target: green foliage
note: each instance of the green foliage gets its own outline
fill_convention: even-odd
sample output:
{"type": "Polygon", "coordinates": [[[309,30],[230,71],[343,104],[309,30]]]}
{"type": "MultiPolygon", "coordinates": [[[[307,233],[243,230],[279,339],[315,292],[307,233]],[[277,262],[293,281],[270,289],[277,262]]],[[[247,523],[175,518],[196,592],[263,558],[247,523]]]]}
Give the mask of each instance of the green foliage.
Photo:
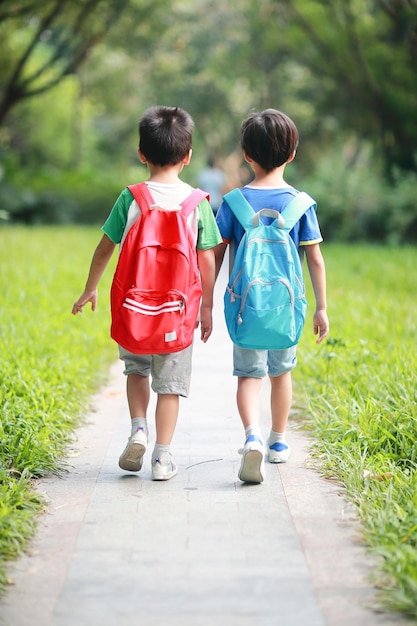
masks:
{"type": "Polygon", "coordinates": [[[363,528],[363,535],[372,552],[382,558],[374,580],[381,590],[380,599],[381,606],[417,617],[416,591],[417,585],[416,551],[417,543],[417,395],[415,381],[417,362],[415,347],[417,336],[414,268],[417,261],[417,251],[413,248],[325,246],[329,288],[330,338],[318,348],[313,344],[308,323],[299,350],[299,365],[295,372],[307,408],[303,421],[311,430],[315,439],[313,454],[318,456],[324,472],[340,481],[346,488],[347,495],[356,505],[363,528]]]}
{"type": "Polygon", "coordinates": [[[398,243],[417,239],[417,218],[413,192],[416,174],[416,70],[417,12],[411,2],[339,0],[328,3],[317,0],[237,0],[232,4],[213,0],[181,0],[152,2],[148,0],[83,0],[75,4],[49,0],[41,4],[4,1],[0,9],[0,101],[9,100],[6,118],[0,117],[0,220],[9,217],[35,222],[101,222],[121,187],[142,177],[137,168],[137,122],[144,109],[158,102],[187,108],[195,119],[194,154],[189,168],[184,169],[184,177],[192,184],[208,153],[214,153],[227,172],[231,187],[241,183],[239,137],[240,123],[249,110],[273,106],[288,112],[299,126],[301,141],[296,163],[288,168],[289,177],[317,198],[324,233],[327,239],[388,241],[398,243]]]}
{"type": "MultiPolygon", "coordinates": [[[[43,108],[46,119],[54,120],[61,111],[71,110],[66,129],[61,125],[64,136],[71,132],[94,146],[103,159],[120,160],[120,144],[129,145],[129,138],[140,114],[146,107],[157,102],[182,106],[190,110],[206,148],[224,158],[237,147],[239,123],[249,109],[272,106],[288,111],[298,123],[305,143],[312,146],[320,144],[321,154],[336,137],[347,134],[365,138],[374,148],[390,175],[397,169],[415,171],[416,105],[416,11],[411,2],[397,2],[392,5],[381,0],[366,3],[349,0],[325,3],[320,0],[238,0],[231,5],[217,0],[159,2],[144,0],[84,0],[76,5],[49,0],[41,5],[21,5],[5,0],[0,11],[0,26],[3,44],[0,54],[0,92],[17,98],[13,106],[22,110],[5,124],[5,146],[9,142],[25,158],[30,154],[32,140],[37,145],[38,125],[33,127],[33,115],[22,111],[32,106],[26,92],[49,83],[47,79],[58,77],[60,81],[50,93],[52,100],[43,108]],[[18,63],[29,42],[34,44],[21,68],[18,63]],[[77,93],[69,94],[61,85],[71,82],[77,85],[77,93]],[[30,133],[21,133],[20,126],[30,129],[30,133]],[[19,69],[13,82],[13,69],[19,69]]],[[[57,143],[62,143],[58,133],[54,133],[57,143]]]]}
{"type": "Polygon", "coordinates": [[[330,240],[359,242],[363,241],[378,242],[393,244],[412,242],[417,239],[417,205],[415,201],[415,191],[417,183],[417,173],[396,171],[394,179],[390,181],[380,173],[373,163],[371,147],[351,140],[331,148],[318,160],[316,166],[310,174],[305,177],[296,170],[295,177],[291,171],[292,165],[287,168],[288,179],[293,178],[295,185],[306,190],[317,200],[320,225],[326,241],[330,240]]]}
{"type": "Polygon", "coordinates": [[[292,0],[288,2],[277,2],[277,6],[286,5],[288,12],[283,15],[285,26],[289,27],[291,35],[284,41],[296,55],[297,61],[310,70],[316,91],[317,112],[321,118],[318,123],[322,129],[336,116],[339,131],[344,126],[370,141],[382,156],[386,174],[391,176],[395,168],[416,171],[416,161],[415,138],[417,131],[416,117],[413,113],[417,99],[417,88],[415,56],[416,52],[417,12],[414,2],[398,2],[388,3],[381,0],[365,3],[354,0],[340,0],[326,4],[319,0],[292,0]],[[294,43],[297,37],[300,49],[295,52],[294,43]]]}
{"type": "Polygon", "coordinates": [[[90,49],[107,34],[109,30],[118,20],[124,8],[128,8],[128,0],[122,0],[109,2],[101,0],[80,0],[75,5],[55,0],[46,0],[41,3],[23,3],[6,0],[1,3],[0,14],[0,34],[3,44],[0,56],[2,71],[0,75],[0,123],[4,122],[11,110],[24,100],[46,92],[56,86],[67,76],[75,73],[85,60],[90,49]]]}
{"type": "Polygon", "coordinates": [[[15,170],[12,175],[13,183],[9,182],[0,183],[0,221],[23,222],[30,225],[49,224],[66,224],[73,223],[102,225],[107,217],[116,199],[123,188],[128,184],[142,180],[146,173],[145,168],[136,167],[129,170],[117,177],[114,172],[107,173],[99,170],[88,170],[78,171],[74,170],[50,172],[46,170],[27,180],[23,170],[15,170]]]}
{"type": "Polygon", "coordinates": [[[92,253],[100,237],[99,229],[51,228],[28,229],[3,227],[0,260],[2,268],[0,283],[2,298],[0,309],[0,323],[2,330],[2,341],[0,345],[0,407],[2,418],[0,424],[0,588],[5,581],[4,560],[13,557],[23,548],[35,525],[34,515],[42,505],[40,498],[31,493],[31,481],[35,478],[63,470],[61,458],[74,428],[80,423],[92,392],[107,373],[109,362],[117,357],[115,348],[109,337],[109,308],[106,304],[111,270],[103,278],[101,287],[102,299],[93,319],[89,310],[74,319],[71,314],[72,303],[82,291],[92,253]]]}
{"type": "Polygon", "coordinates": [[[20,554],[28,539],[36,529],[36,515],[43,507],[42,499],[32,492],[32,487],[29,477],[29,473],[25,470],[20,477],[10,477],[9,473],[0,470],[0,492],[1,496],[0,507],[0,594],[7,584],[7,577],[4,562],[15,558],[20,554]]]}

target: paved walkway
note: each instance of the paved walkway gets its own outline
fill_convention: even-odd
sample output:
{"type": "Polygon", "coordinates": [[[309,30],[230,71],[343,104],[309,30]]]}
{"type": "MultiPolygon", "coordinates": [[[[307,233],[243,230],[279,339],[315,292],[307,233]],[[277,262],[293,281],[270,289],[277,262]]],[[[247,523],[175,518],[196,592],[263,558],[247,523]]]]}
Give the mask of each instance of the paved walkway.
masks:
{"type": "MultiPolygon", "coordinates": [[[[120,363],[111,368],[109,383],[92,399],[92,409],[68,454],[68,472],[61,478],[42,479],[37,488],[50,502],[28,554],[10,566],[9,575],[14,583],[0,603],[0,624],[7,626],[118,626],[137,624],[145,626],[242,626],[370,626],[404,624],[399,618],[374,613],[369,607],[375,593],[366,581],[373,565],[357,538],[357,525],[353,509],[344,500],[337,485],[320,477],[309,465],[307,437],[293,426],[288,434],[293,456],[285,466],[267,465],[265,482],[260,485],[244,485],[236,478],[240,460],[237,450],[243,443],[243,433],[235,406],[235,381],[231,375],[231,347],[223,324],[221,294],[216,294],[215,333],[206,345],[196,340],[191,396],[181,402],[181,415],[172,448],[180,473],[168,482],[151,482],[149,449],[141,474],[129,474],[118,469],[117,461],[130,429],[120,363]]],[[[266,381],[263,400],[264,432],[268,431],[268,390],[266,381]]],[[[150,419],[151,437],[154,442],[154,422],[150,419]]]]}

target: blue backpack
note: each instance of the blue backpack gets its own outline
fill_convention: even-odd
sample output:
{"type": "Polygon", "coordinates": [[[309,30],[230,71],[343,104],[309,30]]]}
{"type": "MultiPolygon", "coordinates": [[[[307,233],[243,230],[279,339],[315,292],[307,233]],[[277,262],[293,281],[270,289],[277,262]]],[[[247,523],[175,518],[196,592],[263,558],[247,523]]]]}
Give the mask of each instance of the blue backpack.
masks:
{"type": "Polygon", "coordinates": [[[275,350],[290,348],[298,343],[304,326],[307,304],[301,264],[298,252],[289,232],[310,206],[316,208],[316,202],[307,194],[301,191],[281,212],[271,209],[263,209],[256,213],[238,188],[224,195],[224,199],[244,229],[245,233],[236,252],[232,271],[224,297],[224,311],[227,328],[233,343],[243,348],[275,350]],[[261,215],[274,218],[269,225],[262,223],[261,215]]]}

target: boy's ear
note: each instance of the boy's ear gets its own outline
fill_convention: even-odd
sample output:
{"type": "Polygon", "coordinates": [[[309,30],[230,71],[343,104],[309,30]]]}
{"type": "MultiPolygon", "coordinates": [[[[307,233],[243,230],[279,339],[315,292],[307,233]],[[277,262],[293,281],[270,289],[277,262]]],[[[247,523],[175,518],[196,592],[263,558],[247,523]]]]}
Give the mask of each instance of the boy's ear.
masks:
{"type": "Polygon", "coordinates": [[[250,164],[251,163],[253,162],[253,159],[250,158],[244,150],[243,152],[243,156],[245,161],[250,164]]]}
{"type": "Polygon", "coordinates": [[[138,155],[139,159],[143,165],[147,163],[147,159],[146,158],[143,154],[139,148],[138,151],[138,155]]]}
{"type": "Polygon", "coordinates": [[[294,160],[294,159],[296,155],[296,150],[294,150],[294,151],[288,160],[287,163],[289,163],[294,160]]]}
{"type": "Polygon", "coordinates": [[[182,164],[186,166],[190,163],[192,155],[192,149],[190,149],[188,153],[184,159],[183,158],[182,164]]]}

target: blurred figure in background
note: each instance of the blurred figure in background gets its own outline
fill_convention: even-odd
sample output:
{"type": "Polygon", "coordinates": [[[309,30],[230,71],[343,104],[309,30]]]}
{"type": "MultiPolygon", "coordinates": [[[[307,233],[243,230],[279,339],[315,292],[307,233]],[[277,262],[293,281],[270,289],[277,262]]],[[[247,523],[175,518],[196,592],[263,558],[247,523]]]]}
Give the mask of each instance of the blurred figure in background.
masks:
{"type": "Polygon", "coordinates": [[[215,215],[221,203],[223,194],[227,191],[226,176],[222,169],[216,166],[214,157],[210,155],[207,161],[207,166],[197,174],[197,183],[200,188],[206,190],[210,195],[210,204],[215,215]]]}

